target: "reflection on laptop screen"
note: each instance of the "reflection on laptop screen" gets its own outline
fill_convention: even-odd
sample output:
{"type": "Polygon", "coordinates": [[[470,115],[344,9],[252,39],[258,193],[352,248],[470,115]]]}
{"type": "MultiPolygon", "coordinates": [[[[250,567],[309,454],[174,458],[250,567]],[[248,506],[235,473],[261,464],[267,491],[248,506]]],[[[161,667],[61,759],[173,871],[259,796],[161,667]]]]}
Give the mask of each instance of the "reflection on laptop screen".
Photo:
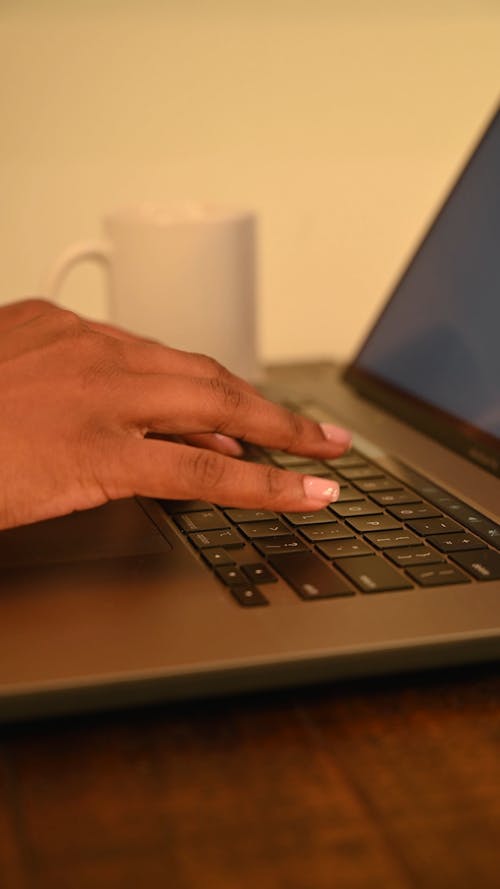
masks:
{"type": "Polygon", "coordinates": [[[492,124],[373,331],[357,358],[355,366],[489,434],[500,439],[500,112],[497,112],[492,124]]]}

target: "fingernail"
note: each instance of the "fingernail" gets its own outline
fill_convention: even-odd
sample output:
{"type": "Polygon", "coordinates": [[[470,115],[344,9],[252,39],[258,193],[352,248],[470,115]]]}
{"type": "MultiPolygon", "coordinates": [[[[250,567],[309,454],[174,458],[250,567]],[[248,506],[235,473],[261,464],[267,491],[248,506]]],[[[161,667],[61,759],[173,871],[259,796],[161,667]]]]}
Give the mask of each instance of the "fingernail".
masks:
{"type": "Polygon", "coordinates": [[[348,430],[328,423],[321,423],[320,425],[325,438],[333,443],[346,448],[350,446],[352,441],[352,435],[348,430]]]}
{"type": "Polygon", "coordinates": [[[339,485],[327,479],[311,476],[304,476],[303,481],[304,492],[307,499],[325,504],[336,501],[339,496],[339,485]]]}
{"type": "Polygon", "coordinates": [[[243,455],[243,448],[235,438],[218,433],[214,433],[214,436],[223,450],[228,455],[238,457],[243,455]]]}

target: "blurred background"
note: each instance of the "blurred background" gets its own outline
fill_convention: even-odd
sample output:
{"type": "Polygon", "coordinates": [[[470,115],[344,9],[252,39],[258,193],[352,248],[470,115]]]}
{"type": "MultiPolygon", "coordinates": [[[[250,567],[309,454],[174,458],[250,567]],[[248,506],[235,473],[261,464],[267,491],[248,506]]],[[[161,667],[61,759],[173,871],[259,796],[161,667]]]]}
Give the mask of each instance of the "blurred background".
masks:
{"type": "MultiPolygon", "coordinates": [[[[44,269],[67,244],[79,238],[98,236],[102,211],[141,200],[159,202],[191,198],[254,207],[260,216],[259,345],[264,361],[331,356],[345,358],[355,348],[498,99],[500,79],[500,2],[489,0],[175,0],[0,0],[0,303],[37,292],[44,269]]],[[[100,269],[84,265],[72,274],[64,290],[65,304],[83,313],[105,318],[104,280],[100,269]]]]}

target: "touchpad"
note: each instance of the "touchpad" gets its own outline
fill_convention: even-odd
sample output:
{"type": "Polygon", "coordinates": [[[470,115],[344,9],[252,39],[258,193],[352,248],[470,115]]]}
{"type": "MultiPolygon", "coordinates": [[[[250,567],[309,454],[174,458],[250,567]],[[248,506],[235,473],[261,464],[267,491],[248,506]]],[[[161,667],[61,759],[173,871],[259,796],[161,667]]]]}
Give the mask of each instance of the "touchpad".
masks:
{"type": "Polygon", "coordinates": [[[127,499],[108,503],[95,509],[73,513],[66,516],[0,532],[0,564],[2,568],[90,560],[164,552],[173,549],[135,500],[127,499]]]}

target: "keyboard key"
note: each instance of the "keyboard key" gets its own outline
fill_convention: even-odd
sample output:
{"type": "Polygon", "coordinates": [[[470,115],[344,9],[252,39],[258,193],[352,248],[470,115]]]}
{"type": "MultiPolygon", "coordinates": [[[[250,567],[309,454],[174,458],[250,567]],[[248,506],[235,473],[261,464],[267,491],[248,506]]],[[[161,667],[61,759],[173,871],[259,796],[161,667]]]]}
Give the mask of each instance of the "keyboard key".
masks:
{"type": "Polygon", "coordinates": [[[277,581],[276,577],[264,563],[247,564],[241,565],[241,571],[245,574],[247,579],[253,583],[258,584],[273,583],[277,581]]]}
{"type": "Polygon", "coordinates": [[[270,556],[275,554],[292,553],[307,550],[306,545],[298,538],[291,535],[281,537],[257,539],[254,544],[261,554],[265,556],[270,556]]]}
{"type": "Polygon", "coordinates": [[[307,600],[350,595],[353,594],[346,581],[324,563],[319,557],[310,551],[306,552],[272,557],[270,561],[272,566],[300,597],[307,600]]]}
{"type": "Polygon", "coordinates": [[[336,502],[329,507],[330,511],[336,515],[343,518],[354,516],[361,516],[378,514],[382,514],[382,511],[380,507],[368,500],[364,499],[358,501],[341,503],[336,502]]]}
{"type": "Polygon", "coordinates": [[[367,493],[389,490],[399,489],[401,486],[401,481],[385,475],[380,475],[380,477],[367,479],[362,479],[356,482],[358,488],[367,493]]]}
{"type": "Polygon", "coordinates": [[[418,495],[410,491],[402,489],[396,489],[398,490],[377,492],[373,493],[372,498],[376,503],[382,506],[389,506],[399,504],[406,504],[420,502],[420,499],[418,495]]]}
{"type": "Polygon", "coordinates": [[[339,560],[338,569],[345,573],[349,578],[362,592],[371,593],[413,588],[412,585],[407,578],[390,565],[382,556],[372,555],[339,560]]]}
{"type": "Polygon", "coordinates": [[[383,471],[377,466],[370,464],[364,464],[366,465],[336,470],[342,477],[348,480],[361,480],[383,476],[383,471]]]}
{"type": "Polygon", "coordinates": [[[325,556],[330,559],[335,559],[349,556],[368,555],[372,553],[367,544],[360,540],[355,538],[341,541],[327,541],[317,545],[317,549],[325,556]]]}
{"type": "Polygon", "coordinates": [[[468,577],[462,573],[459,569],[445,562],[443,565],[435,565],[412,567],[407,569],[408,574],[421,586],[427,587],[470,582],[468,577]]]}
{"type": "Polygon", "coordinates": [[[349,468],[366,465],[366,460],[358,453],[351,453],[337,458],[324,460],[327,465],[334,469],[349,468]]]}
{"type": "Polygon", "coordinates": [[[444,558],[431,547],[427,545],[422,544],[415,546],[390,549],[386,553],[387,557],[395,564],[401,567],[411,566],[419,564],[434,564],[444,562],[444,558]]]}
{"type": "Polygon", "coordinates": [[[452,556],[453,560],[456,562],[474,577],[479,580],[500,580],[500,553],[489,549],[485,549],[477,552],[457,553],[452,556]]]}
{"type": "Polygon", "coordinates": [[[425,537],[436,534],[444,533],[459,532],[462,530],[458,524],[452,520],[446,517],[438,517],[440,518],[421,519],[405,522],[409,527],[418,534],[425,537]]]}
{"type": "Polygon", "coordinates": [[[222,580],[226,585],[233,586],[235,585],[244,586],[248,583],[248,579],[237,566],[222,566],[216,568],[216,573],[220,580],[222,580]]]}
{"type": "Polygon", "coordinates": [[[261,606],[269,604],[267,598],[258,590],[250,586],[230,586],[230,591],[233,596],[239,603],[245,607],[261,606]]]}
{"type": "Polygon", "coordinates": [[[302,474],[312,475],[321,477],[326,475],[330,475],[329,469],[322,463],[318,461],[309,461],[309,462],[300,464],[292,467],[295,472],[302,474]]]}
{"type": "Polygon", "coordinates": [[[348,522],[355,530],[362,533],[376,531],[382,531],[403,528],[393,517],[383,514],[379,515],[349,518],[348,522]]]}
{"type": "Polygon", "coordinates": [[[232,557],[226,550],[217,548],[209,548],[202,551],[203,558],[210,566],[214,567],[220,565],[228,565],[235,564],[235,561],[232,557]]]}
{"type": "Polygon", "coordinates": [[[261,510],[243,509],[232,508],[223,510],[227,517],[232,521],[236,523],[264,521],[278,519],[277,513],[267,510],[261,510]]]}
{"type": "Polygon", "coordinates": [[[278,520],[272,521],[262,521],[254,523],[246,523],[239,525],[239,529],[248,539],[275,537],[289,535],[290,529],[282,522],[278,520]]]}
{"type": "Polygon", "coordinates": [[[436,548],[442,552],[456,552],[479,549],[484,549],[484,542],[478,538],[465,532],[448,535],[442,534],[428,537],[428,542],[433,544],[436,548]]]}
{"type": "Polygon", "coordinates": [[[342,524],[332,522],[328,524],[315,526],[305,526],[300,529],[303,536],[311,542],[318,542],[326,540],[335,540],[352,538],[356,535],[342,524]]]}
{"type": "Polygon", "coordinates": [[[272,453],[271,456],[273,463],[283,468],[292,468],[295,470],[300,466],[304,464],[308,464],[311,462],[311,458],[307,456],[296,455],[288,453],[272,453]]]}
{"type": "Polygon", "coordinates": [[[496,548],[500,550],[500,525],[495,524],[490,520],[486,518],[486,525],[474,529],[476,534],[484,540],[496,548]]]}
{"type": "Polygon", "coordinates": [[[349,501],[360,500],[364,499],[363,495],[360,491],[349,485],[345,483],[340,483],[340,490],[339,497],[337,503],[349,501]]]}
{"type": "Polygon", "coordinates": [[[230,527],[229,523],[223,514],[213,510],[198,511],[178,514],[173,517],[175,522],[184,532],[200,531],[226,528],[230,527]]]}
{"type": "Polygon", "coordinates": [[[365,535],[365,539],[371,544],[377,548],[383,550],[398,547],[406,547],[420,544],[421,542],[414,534],[404,529],[400,529],[392,531],[369,533],[365,535]]]}
{"type": "Polygon", "coordinates": [[[245,541],[235,529],[229,529],[212,530],[203,532],[199,532],[189,535],[189,540],[199,549],[203,549],[209,547],[226,547],[231,548],[244,546],[245,541]]]}
{"type": "Polygon", "coordinates": [[[326,508],[315,512],[303,513],[283,513],[284,517],[295,526],[298,526],[324,523],[332,520],[332,515],[326,508]]]}
{"type": "Polygon", "coordinates": [[[390,514],[401,521],[407,522],[409,519],[438,517],[443,514],[434,507],[423,503],[418,503],[414,505],[409,504],[391,507],[388,510],[390,514]]]}
{"type": "Polygon", "coordinates": [[[481,538],[489,542],[498,549],[500,546],[500,526],[484,516],[469,509],[467,509],[466,515],[460,516],[460,521],[481,538]]]}

